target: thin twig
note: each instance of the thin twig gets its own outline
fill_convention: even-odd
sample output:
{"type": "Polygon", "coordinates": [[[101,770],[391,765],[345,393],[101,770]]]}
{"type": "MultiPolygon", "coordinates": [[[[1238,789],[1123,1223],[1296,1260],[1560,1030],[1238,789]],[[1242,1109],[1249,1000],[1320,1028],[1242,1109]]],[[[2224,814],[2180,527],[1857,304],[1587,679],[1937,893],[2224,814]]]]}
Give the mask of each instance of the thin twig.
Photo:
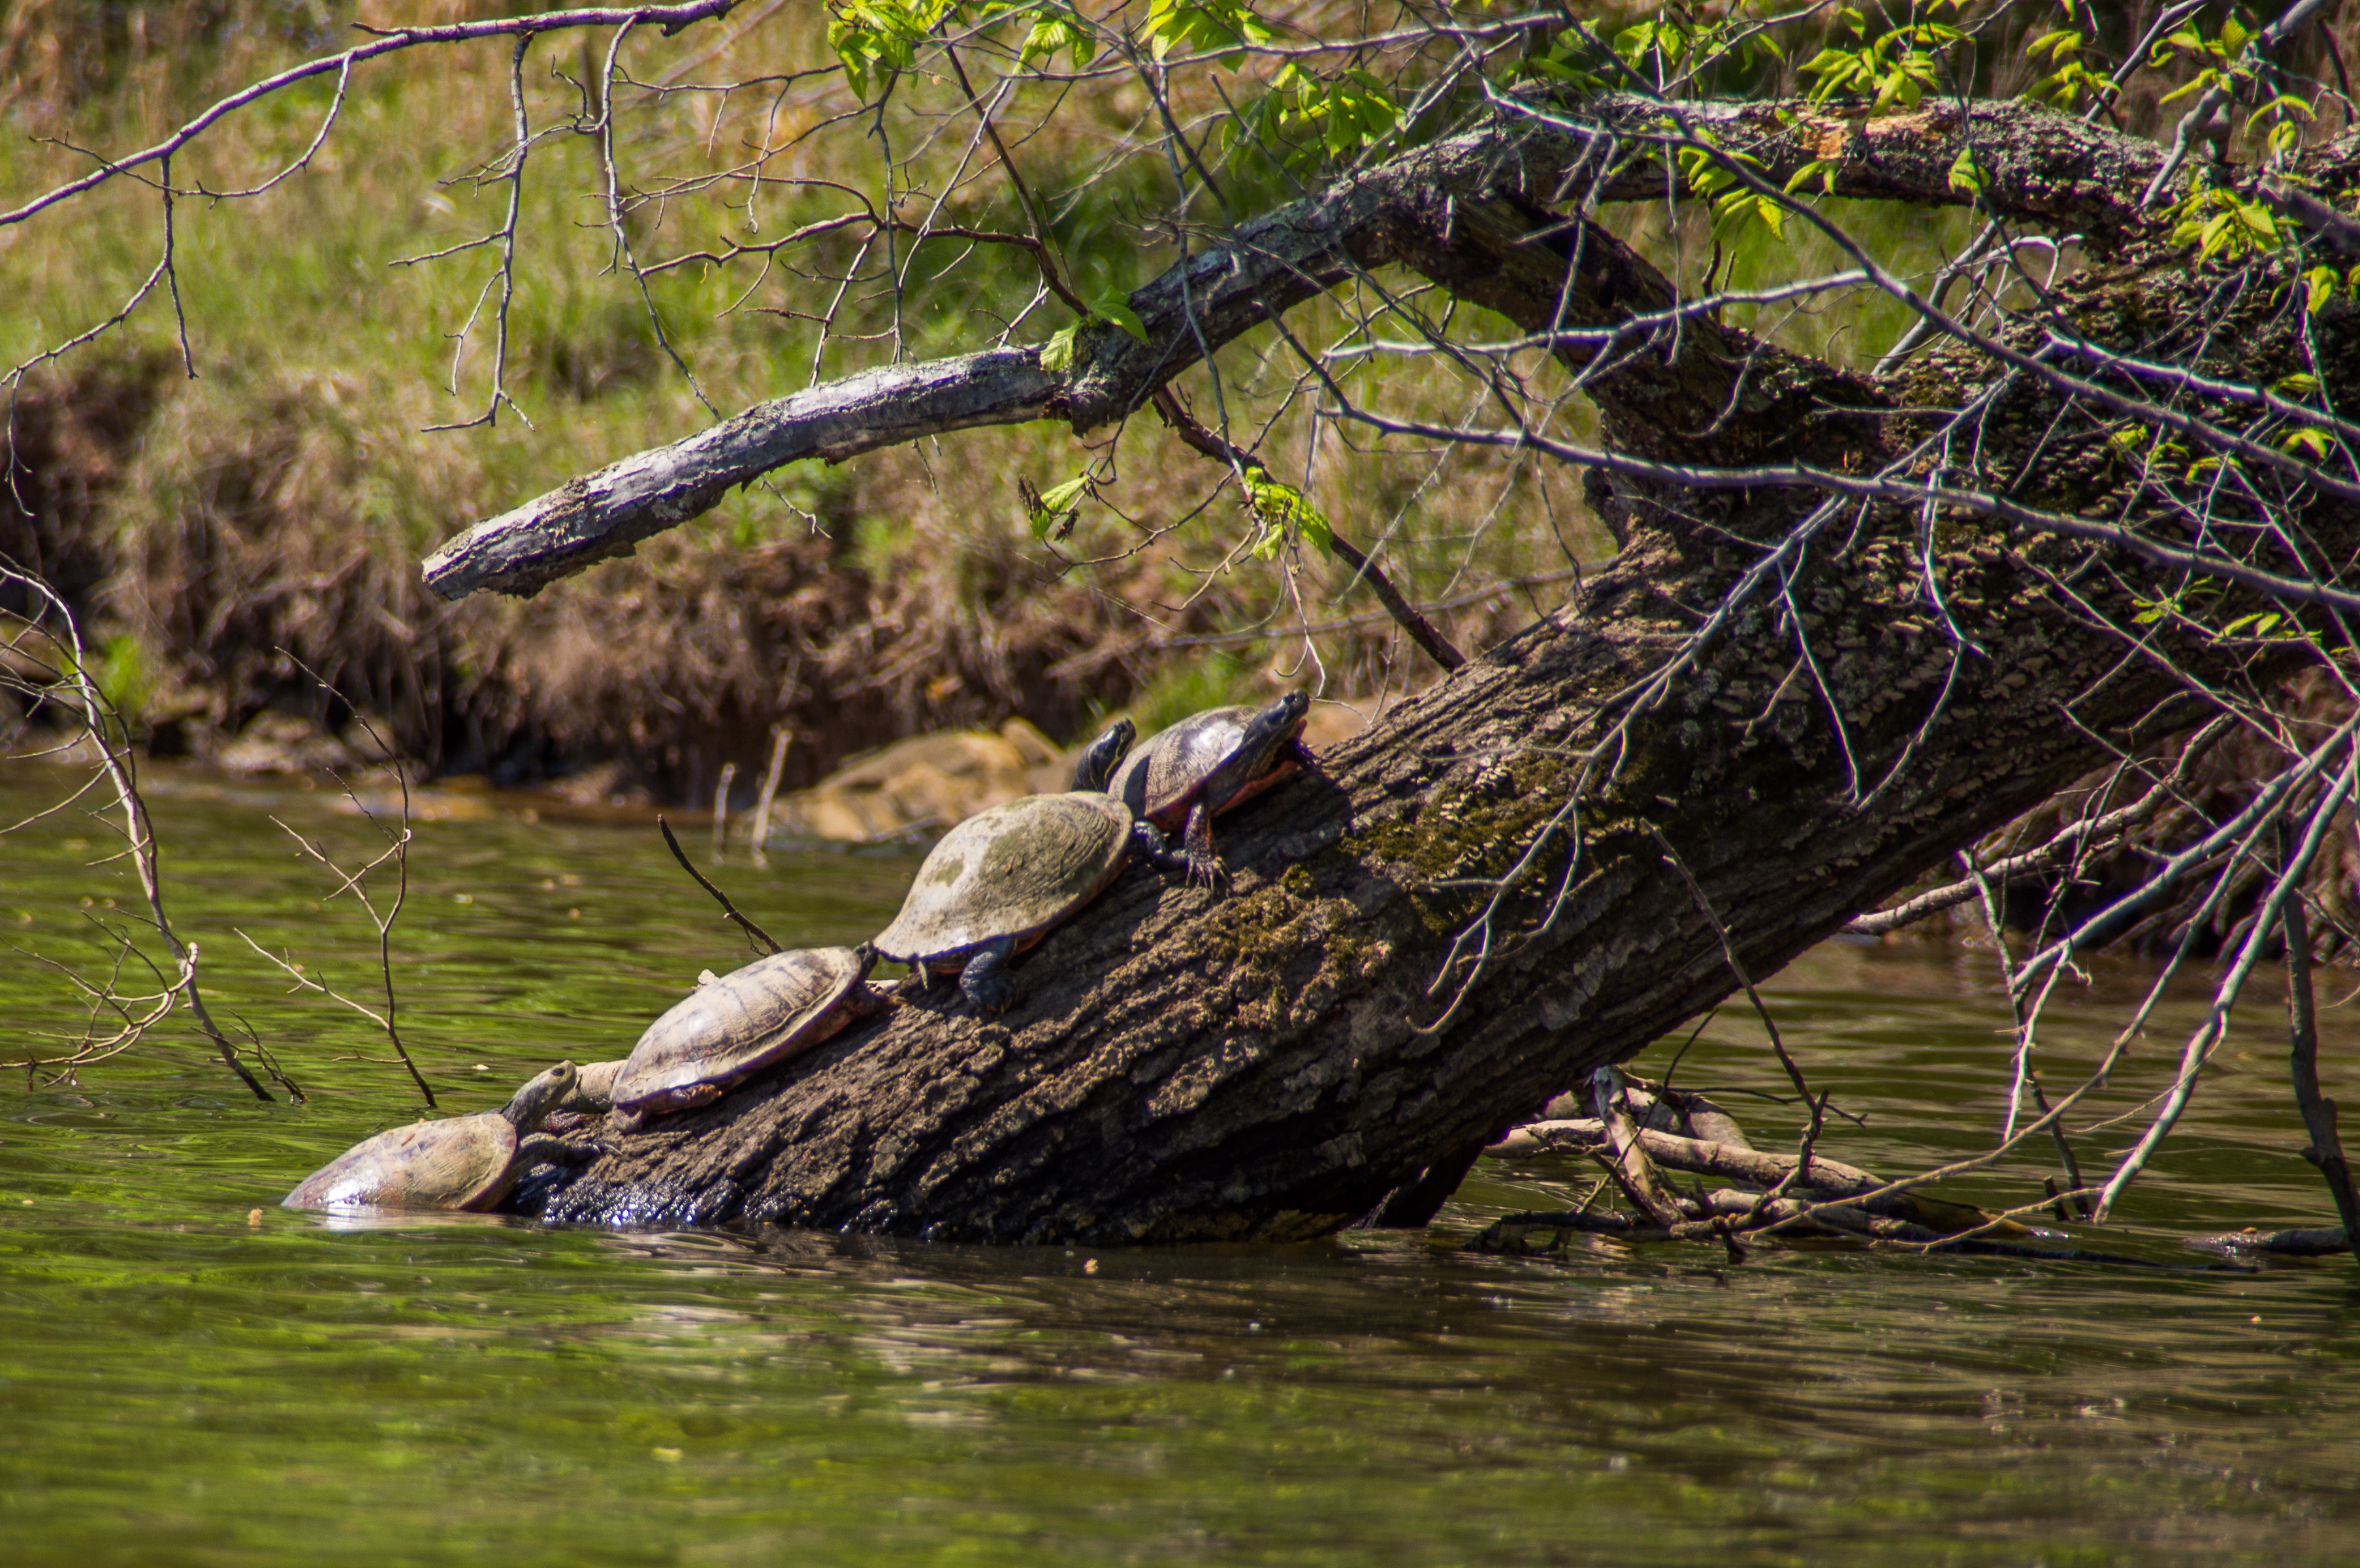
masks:
{"type": "Polygon", "coordinates": [[[774,729],[772,747],[765,778],[759,798],[752,829],[754,859],[758,866],[765,865],[765,847],[767,843],[771,807],[781,780],[783,767],[791,738],[791,731],[782,724],[774,729]]]}
{"type": "Polygon", "coordinates": [[[681,866],[698,884],[719,903],[726,917],[738,925],[747,935],[750,944],[757,942],[767,947],[769,953],[773,954],[785,951],[766,931],[738,910],[729,898],[694,867],[683,850],[665,819],[660,814],[657,821],[666,844],[681,866]]]}
{"type": "Polygon", "coordinates": [[[2352,1172],[2339,1136],[2337,1103],[2322,1094],[2317,1073],[2317,1041],[2308,922],[2300,896],[2287,899],[2282,914],[2287,974],[2290,1075],[2295,1101],[2311,1142],[2301,1153],[2319,1169],[2340,1215],[2346,1237],[2360,1236],[2360,1192],[2355,1192],[2352,1172]]]}

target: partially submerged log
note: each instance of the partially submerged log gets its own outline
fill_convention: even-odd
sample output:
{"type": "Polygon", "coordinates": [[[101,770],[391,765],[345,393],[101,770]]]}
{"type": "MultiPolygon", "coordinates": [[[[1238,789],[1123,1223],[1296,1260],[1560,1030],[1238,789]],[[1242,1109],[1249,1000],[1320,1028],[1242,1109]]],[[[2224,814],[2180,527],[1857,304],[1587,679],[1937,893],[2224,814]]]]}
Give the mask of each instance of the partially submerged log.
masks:
{"type": "MultiPolygon", "coordinates": [[[[1199,354],[1363,267],[1399,262],[1532,331],[1568,332],[1557,355],[1590,376],[1612,451],[1546,450],[1595,466],[1593,497],[1628,545],[1556,613],[1486,652],[1224,828],[1233,895],[1176,887],[1139,867],[1018,964],[1015,1007],[978,1018],[939,988],[709,1107],[650,1126],[590,1168],[541,1189],[548,1216],[628,1225],[765,1221],[1001,1241],[1290,1238],[1328,1233],[1426,1183],[1599,1066],[1626,1058],[1732,990],[1732,961],[1765,975],[2092,765],[2212,716],[2208,684],[2268,673],[2285,656],[2139,619],[2158,562],[2204,566],[2238,593],[2287,568],[2191,556],[2176,513],[2147,514],[2108,443],[2109,418],[2183,419],[2139,392],[2049,373],[2033,328],[2005,344],[1956,341],[1877,382],[1799,357],[1704,317],[1670,321],[1671,282],[1590,218],[1558,212],[1584,171],[1604,168],[1612,112],[1519,120],[1417,152],[1252,223],[1132,296],[1149,342],[1100,329],[1054,386],[1026,350],[876,373],[623,463],[480,527],[429,563],[436,591],[530,590],[694,512],[769,463],[1058,411],[1084,430],[1132,409],[1199,354]],[[1919,444],[1971,412],[1974,439],[1934,467],[1919,444]]],[[[2044,112],[2011,109],[1980,147],[1986,207],[2031,223],[2068,212],[2116,253],[2054,290],[2054,308],[2110,352],[2142,352],[2158,322],[2204,320],[2208,374],[2269,381],[2310,332],[2344,407],[2360,393],[2351,308],[2338,302],[2308,325],[2261,286],[2224,296],[2110,177],[2060,191],[2059,157],[2114,158],[2122,138],[2044,112]]],[[[1874,171],[1880,196],[1961,201],[1944,171],[1961,125],[1935,116],[1828,133],[1818,152],[1874,171]]],[[[2276,498],[2331,561],[2360,550],[2360,507],[2328,478],[2276,498]]],[[[2279,483],[2266,450],[2253,483],[2279,483]]]]}
{"type": "MultiPolygon", "coordinates": [[[[2198,1265],[2176,1265],[2136,1255],[1951,1234],[1904,1220],[1876,1216],[1857,1209],[1819,1206],[1800,1224],[1791,1225],[1782,1233],[1791,1238],[1860,1243],[1925,1253],[2005,1258],[2052,1263],[2093,1263],[2118,1267],[2250,1273],[2253,1266],[2234,1261],[2198,1265]]],[[[1567,1252],[1572,1236],[1590,1235],[1638,1245],[1666,1240],[1669,1235],[1639,1216],[1625,1214],[1576,1210],[1520,1213],[1501,1216],[1468,1243],[1468,1250],[1511,1256],[1546,1256],[1567,1252]]],[[[1733,1217],[1754,1211],[1754,1194],[1722,1190],[1685,1204],[1697,1221],[1719,1214],[1733,1217]]],[[[1778,1199],[1762,1208],[1774,1222],[1797,1219],[1807,1205],[1778,1199]]]]}
{"type": "MultiPolygon", "coordinates": [[[[1593,1158],[1617,1185],[1626,1185],[1632,1160],[1649,1166],[1651,1185],[1662,1181],[1654,1170],[1745,1183],[1745,1190],[1727,1189],[1700,1203],[1672,1199],[1669,1212],[1654,1213],[1641,1227],[1653,1238],[1670,1238],[1681,1227],[1718,1216],[1743,1221],[1748,1229],[1774,1227],[1812,1235],[1831,1231],[1924,1241],[1968,1234],[2021,1237],[2037,1234],[2022,1225],[1974,1206],[1944,1200],[1813,1151],[1809,1158],[1755,1149],[1733,1119],[1701,1095],[1628,1090],[1630,1117],[1640,1124],[1619,1137],[1601,1117],[1552,1117],[1517,1127],[1483,1150],[1490,1157],[1512,1160],[1560,1152],[1593,1158]],[[1863,1230],[1863,1214],[1909,1228],[1863,1230]],[[1697,1137],[1700,1123],[1718,1136],[1697,1137]],[[1856,1198],[1857,1205],[1833,1203],[1856,1198]]],[[[1573,1096],[1559,1096],[1549,1108],[1559,1109],[1573,1096]]]]}
{"type": "MultiPolygon", "coordinates": [[[[1664,543],[1633,549],[1564,612],[1486,656],[1328,758],[1327,771],[1267,794],[1223,834],[1238,886],[1228,898],[1173,886],[1140,867],[1019,964],[1017,1006],[1000,1019],[962,1013],[945,988],[912,998],[880,1028],[843,1036],[775,1080],[639,1134],[552,1200],[551,1217],[634,1224],[764,1220],[1013,1241],[1307,1236],[1348,1225],[1448,1150],[1485,1140],[1596,1065],[1626,1057],[1730,992],[1721,919],[1752,973],[1770,973],[1915,875],[2088,767],[2096,733],[2125,745],[2174,720],[2174,684],[2133,667],[2081,709],[2092,731],[2058,727],[2049,717],[2114,651],[2047,593],[2021,557],[1978,540],[1950,565],[1986,585],[1972,625],[1993,661],[1965,675],[1916,761],[1871,811],[1859,809],[1843,753],[1808,708],[1772,700],[1754,728],[1710,721],[1716,701],[1763,705],[1788,674],[1781,654],[1743,636],[1713,648],[1696,684],[1658,711],[1633,714],[1617,702],[1679,639],[1684,602],[1710,603],[1720,583],[1664,543]],[[1568,811],[1581,753],[1618,724],[1625,742],[1622,775],[1568,811]],[[1447,957],[1523,864],[1491,918],[1503,954],[1475,974],[1447,957]],[[1699,881],[1711,912],[1663,866],[1667,844],[1699,881]]],[[[1947,665],[1901,630],[1892,582],[1830,572],[1814,591],[1839,654],[1829,668],[1863,768],[1886,768],[1925,721],[1947,665]]]]}
{"type": "Polygon", "coordinates": [[[2217,1252],[2231,1256],[2267,1256],[2308,1258],[2343,1255],[2353,1250],[2348,1235],[2342,1226],[2286,1229],[2269,1233],[2253,1229],[2189,1238],[2186,1245],[2195,1249],[2217,1252]]]}

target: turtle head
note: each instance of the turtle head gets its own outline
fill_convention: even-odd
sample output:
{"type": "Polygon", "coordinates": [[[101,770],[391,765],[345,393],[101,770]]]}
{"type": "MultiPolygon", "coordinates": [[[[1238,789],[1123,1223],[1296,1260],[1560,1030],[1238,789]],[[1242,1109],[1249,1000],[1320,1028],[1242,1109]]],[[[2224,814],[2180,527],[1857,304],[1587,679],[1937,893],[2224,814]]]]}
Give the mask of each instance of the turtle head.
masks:
{"type": "Polygon", "coordinates": [[[1239,798],[1239,792],[1266,778],[1278,764],[1282,750],[1302,731],[1310,701],[1302,691],[1291,691],[1266,705],[1247,721],[1232,751],[1202,785],[1203,795],[1219,811],[1239,798]]]}
{"type": "Polygon", "coordinates": [[[1248,721],[1234,755],[1243,778],[1251,779],[1267,770],[1279,749],[1302,731],[1311,702],[1302,691],[1289,691],[1267,705],[1248,721]]]}
{"type": "Polygon", "coordinates": [[[1309,696],[1299,691],[1286,692],[1261,711],[1248,724],[1245,744],[1251,746],[1261,741],[1273,746],[1294,735],[1305,723],[1310,704],[1309,696]]]}
{"type": "Polygon", "coordinates": [[[519,1089],[500,1113],[521,1132],[531,1131],[574,1090],[579,1074],[575,1064],[566,1060],[536,1076],[519,1089]]]}
{"type": "Polygon", "coordinates": [[[1103,792],[1136,738],[1136,726],[1128,717],[1117,721],[1110,728],[1090,744],[1076,765],[1072,784],[1073,790],[1078,792],[1103,792]]]}

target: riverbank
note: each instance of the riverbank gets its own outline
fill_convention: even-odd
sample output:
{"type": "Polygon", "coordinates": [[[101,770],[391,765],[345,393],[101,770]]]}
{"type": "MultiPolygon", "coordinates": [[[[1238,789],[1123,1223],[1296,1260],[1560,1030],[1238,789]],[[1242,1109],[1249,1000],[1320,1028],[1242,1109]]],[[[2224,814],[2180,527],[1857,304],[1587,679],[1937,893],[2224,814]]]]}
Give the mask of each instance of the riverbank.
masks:
{"type": "MultiPolygon", "coordinates": [[[[920,455],[806,475],[762,529],[683,530],[524,603],[485,595],[445,606],[421,590],[409,533],[371,519],[365,503],[394,466],[337,421],[332,387],[258,416],[149,357],[103,360],[30,387],[17,406],[19,505],[0,500],[0,550],[50,580],[83,620],[96,676],[158,757],[182,757],[235,772],[306,771],[399,753],[431,777],[478,774],[497,788],[548,783],[586,797],[709,807],[724,765],[734,769],[733,808],[755,803],[778,733],[788,736],[781,789],[813,787],[848,758],[923,735],[1024,724],[1063,747],[1128,709],[1149,729],[1196,708],[1320,681],[1300,642],[1221,630],[1258,617],[1251,578],[1175,595],[1173,556],[1153,550],[1087,573],[1054,574],[1017,516],[945,469],[926,484],[920,455]]],[[[1357,617],[1364,590],[1325,613],[1352,621],[1319,638],[1331,691],[1358,676],[1370,688],[1427,677],[1382,617],[1357,617]]],[[[1492,593],[1442,617],[1453,635],[1478,648],[1519,625],[1562,581],[1492,593]]],[[[489,506],[488,476],[476,473],[452,490],[489,506]]]]}
{"type": "MultiPolygon", "coordinates": [[[[465,177],[468,158],[512,135],[506,51],[437,55],[432,87],[393,65],[355,72],[335,133],[295,180],[250,201],[180,204],[174,255],[189,342],[159,304],[26,380],[13,404],[14,495],[0,495],[0,550],[49,576],[84,620],[104,683],[163,754],[236,764],[316,733],[357,752],[356,713],[433,776],[480,774],[498,787],[574,779],[604,795],[705,803],[726,764],[750,806],[779,729],[790,736],[781,789],[809,788],[851,757],[932,732],[1027,723],[1065,746],[1118,708],[1163,714],[1306,686],[1325,695],[1382,691],[1430,675],[1351,573],[1313,549],[1252,553],[1260,525],[1228,474],[1144,416],[1087,448],[1054,423],[971,433],[830,465],[802,463],[728,497],[706,517],[528,601],[436,602],[419,584],[417,561],[463,528],[602,464],[840,372],[966,337],[968,319],[1021,320],[1038,280],[1029,262],[943,245],[824,335],[795,274],[692,264],[651,273],[647,300],[612,269],[612,234],[582,221],[581,191],[604,179],[594,138],[555,135],[532,155],[498,420],[465,430],[486,396],[488,343],[453,344],[484,280],[475,252],[414,267],[393,263],[478,235],[506,198],[465,177]],[[1035,537],[1020,486],[1052,491],[1087,466],[1095,485],[1066,531],[1035,537]]],[[[1289,425],[1258,450],[1374,559],[1466,648],[1484,648],[1561,601],[1572,563],[1610,552],[1570,474],[1533,471],[1513,452],[1346,452],[1289,425]]],[[[322,46],[300,16],[233,1],[141,18],[67,5],[0,28],[0,187],[26,195],[82,170],[76,147],[154,138],[221,93],[322,46]]],[[[750,221],[726,180],[735,138],[814,121],[833,102],[825,17],[786,10],[717,35],[712,71],[801,82],[779,103],[653,92],[629,106],[649,158],[693,174],[639,235],[649,264],[750,221]]],[[[94,191],[70,229],[15,228],[0,245],[0,365],[27,359],[113,314],[152,267],[162,227],[144,186],[94,191]]],[[[173,164],[179,184],[235,191],[302,155],[333,90],[325,79],[218,125],[173,164]]],[[[1066,267],[1092,292],[1151,277],[1126,191],[1079,180],[1058,235],[1066,267]]],[[[822,222],[875,178],[863,142],[799,139],[789,187],[763,197],[764,225],[822,222]]],[[[1102,160],[1095,128],[1053,122],[1023,141],[1044,189],[1102,160]]],[[[1233,430],[1257,430],[1294,388],[1241,362],[1222,388],[1233,430]]],[[[566,79],[538,70],[523,85],[535,125],[560,126],[582,103],[566,79]]],[[[960,222],[1022,227],[1000,180],[958,186],[960,222]]],[[[1440,367],[1403,410],[1454,418],[1459,385],[1440,367]]],[[[862,253],[850,239],[813,260],[849,267],[862,253]]],[[[1026,322],[1017,339],[1040,342],[1064,319],[1026,322]]],[[[438,15],[489,14],[472,0],[449,0],[438,15]]]]}

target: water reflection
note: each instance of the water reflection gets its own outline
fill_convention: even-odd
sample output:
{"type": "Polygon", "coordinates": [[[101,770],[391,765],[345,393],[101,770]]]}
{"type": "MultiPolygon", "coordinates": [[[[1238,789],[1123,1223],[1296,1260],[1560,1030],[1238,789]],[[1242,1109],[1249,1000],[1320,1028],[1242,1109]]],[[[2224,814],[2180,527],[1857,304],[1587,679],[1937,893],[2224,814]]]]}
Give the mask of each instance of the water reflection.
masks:
{"type": "MultiPolygon", "coordinates": [[[[2360,1344],[2349,1260],[2292,1265],[2246,1278],[1766,1247],[1736,1264],[1706,1250],[1579,1243],[1561,1259],[1497,1259],[1455,1249],[1494,1214],[1564,1203],[1590,1179],[1562,1159],[1485,1167],[1429,1234],[1359,1236],[1303,1247],[987,1249],[791,1232],[621,1236],[472,1215],[313,1216],[273,1206],[294,1180],[362,1135],[417,1115],[394,1070],[363,1062],[367,1034],[225,960],[212,979],[315,1089],[310,1105],[256,1105],[181,1042],[0,1103],[0,1530],[13,1562],[1091,1563],[1203,1559],[1306,1563],[2121,1563],[2346,1560],[2360,1520],[2360,1344]]],[[[399,970],[421,1059],[454,1110],[488,1109],[535,1067],[628,1039],[735,944],[642,824],[492,816],[426,825],[399,970]]],[[[1866,1123],[1831,1135],[1841,1159],[1893,1171],[1987,1147],[2005,1108],[2004,1006],[1983,955],[1834,945],[1780,976],[1771,998],[1811,1074],[1866,1123]]],[[[2325,1201],[2303,1162],[2266,1007],[2223,1052],[2181,1135],[2100,1244],[2179,1262],[2186,1232],[2319,1221],[2325,1201]]],[[[333,969],[366,960],[361,936],[302,908],[319,891],[256,808],[301,812],[302,800],[165,800],[180,919],[202,935],[243,927],[333,969]]],[[[903,861],[784,856],[728,884],[784,941],[857,939],[892,909],[903,861]]],[[[1714,1019],[1677,1071],[1730,1096],[1766,1147],[1790,1138],[1797,1116],[1747,1018],[1714,1019]]],[[[91,884],[85,852],[0,845],[0,916],[26,908],[44,942],[71,929],[91,884]]],[[[2092,1059],[2144,969],[2101,964],[2044,1046],[2052,1084],[2092,1059]]],[[[70,1015],[49,976],[0,964],[0,1029],[53,1029],[70,1015]]],[[[2109,1094],[2109,1116],[2152,1093],[2201,995],[2185,993],[2109,1094]]],[[[1958,1195],[2018,1198],[2050,1158],[2036,1149],[1958,1195]]],[[[2324,1052],[2348,1104],[2360,1034],[2331,1012],[2324,1052]]],[[[2092,1164],[2134,1136],[2128,1126],[2085,1138],[2092,1164]]]]}

